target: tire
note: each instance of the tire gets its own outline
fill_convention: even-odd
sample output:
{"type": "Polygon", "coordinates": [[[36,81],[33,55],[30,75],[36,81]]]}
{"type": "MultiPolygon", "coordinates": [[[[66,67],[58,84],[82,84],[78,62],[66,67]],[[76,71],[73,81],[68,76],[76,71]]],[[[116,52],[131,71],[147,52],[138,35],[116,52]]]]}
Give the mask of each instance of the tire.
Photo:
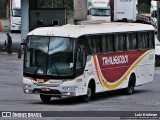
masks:
{"type": "Polygon", "coordinates": [[[47,103],[49,103],[51,99],[51,96],[49,95],[40,95],[40,97],[42,101],[42,102],[47,103]]]}
{"type": "Polygon", "coordinates": [[[134,76],[130,76],[129,83],[128,82],[128,87],[124,89],[125,94],[129,95],[134,94],[135,81],[133,77],[134,76]]]}
{"type": "Polygon", "coordinates": [[[155,59],[155,67],[158,67],[160,64],[159,57],[156,56],[155,59]]]}
{"type": "Polygon", "coordinates": [[[89,84],[87,90],[87,94],[83,96],[81,96],[82,100],[82,102],[89,102],[91,99],[93,94],[93,90],[91,86],[91,84],[89,84]]]}

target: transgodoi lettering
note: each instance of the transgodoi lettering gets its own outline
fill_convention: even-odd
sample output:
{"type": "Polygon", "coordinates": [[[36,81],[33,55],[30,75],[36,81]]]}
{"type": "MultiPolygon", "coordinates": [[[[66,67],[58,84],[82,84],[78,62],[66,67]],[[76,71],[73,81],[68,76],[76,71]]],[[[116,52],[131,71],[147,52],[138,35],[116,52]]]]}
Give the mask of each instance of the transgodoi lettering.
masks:
{"type": "Polygon", "coordinates": [[[128,55],[122,55],[118,56],[104,57],[102,58],[103,64],[104,65],[115,65],[128,63],[128,55]]]}

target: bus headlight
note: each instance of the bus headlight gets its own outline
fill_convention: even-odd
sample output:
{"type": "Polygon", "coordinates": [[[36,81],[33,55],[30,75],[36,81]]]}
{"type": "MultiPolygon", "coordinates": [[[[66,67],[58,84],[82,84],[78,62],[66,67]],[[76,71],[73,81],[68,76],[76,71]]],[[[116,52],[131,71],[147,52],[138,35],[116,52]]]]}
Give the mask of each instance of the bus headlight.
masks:
{"type": "Polygon", "coordinates": [[[26,88],[25,93],[29,93],[29,90],[27,89],[26,88]]]}
{"type": "Polygon", "coordinates": [[[81,82],[83,80],[81,79],[76,79],[76,82],[81,82]]]}
{"type": "Polygon", "coordinates": [[[31,85],[25,85],[26,90],[27,88],[31,88],[31,85]]]}
{"type": "Polygon", "coordinates": [[[70,89],[70,87],[63,87],[64,92],[65,91],[69,91],[70,89]]]}

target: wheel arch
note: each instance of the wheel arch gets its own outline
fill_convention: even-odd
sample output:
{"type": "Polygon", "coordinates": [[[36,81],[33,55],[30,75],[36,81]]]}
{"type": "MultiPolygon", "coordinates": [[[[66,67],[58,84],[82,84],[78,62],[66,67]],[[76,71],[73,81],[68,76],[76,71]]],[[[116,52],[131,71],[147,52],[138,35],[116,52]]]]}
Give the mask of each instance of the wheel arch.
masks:
{"type": "Polygon", "coordinates": [[[96,83],[94,79],[93,78],[89,80],[88,85],[90,84],[92,89],[95,94],[96,90],[96,83]]]}

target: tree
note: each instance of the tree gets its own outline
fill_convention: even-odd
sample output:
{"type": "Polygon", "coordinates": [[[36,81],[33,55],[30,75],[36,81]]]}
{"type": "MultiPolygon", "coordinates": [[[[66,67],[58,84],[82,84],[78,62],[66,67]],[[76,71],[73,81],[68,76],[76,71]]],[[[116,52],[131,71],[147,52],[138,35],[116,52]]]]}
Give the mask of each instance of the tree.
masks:
{"type": "Polygon", "coordinates": [[[72,18],[73,14],[73,1],[75,0],[37,0],[38,6],[36,7],[45,9],[50,8],[64,8],[62,7],[66,8],[67,12],[67,17],[68,19],[72,18]]]}
{"type": "Polygon", "coordinates": [[[37,2],[38,4],[38,8],[63,8],[63,0],[39,0],[37,2]]]}
{"type": "MultiPolygon", "coordinates": [[[[36,0],[40,2],[39,4],[41,8],[62,8],[63,6],[62,2],[63,4],[63,1],[64,1],[64,6],[67,10],[68,15],[71,16],[72,16],[73,12],[73,1],[75,0],[38,0],[36,0]]],[[[148,13],[150,9],[151,1],[152,0],[138,0],[139,10],[140,12],[144,13],[148,13]]],[[[6,18],[6,13],[8,12],[7,9],[7,5],[9,5],[9,1],[11,0],[0,0],[0,18],[6,18]]]]}
{"type": "Polygon", "coordinates": [[[7,5],[9,5],[9,0],[0,0],[0,10],[1,8],[0,13],[0,18],[6,18],[6,13],[10,11],[7,11],[7,5]]]}
{"type": "Polygon", "coordinates": [[[149,13],[150,12],[151,0],[138,0],[138,9],[140,13],[149,13]]]}

